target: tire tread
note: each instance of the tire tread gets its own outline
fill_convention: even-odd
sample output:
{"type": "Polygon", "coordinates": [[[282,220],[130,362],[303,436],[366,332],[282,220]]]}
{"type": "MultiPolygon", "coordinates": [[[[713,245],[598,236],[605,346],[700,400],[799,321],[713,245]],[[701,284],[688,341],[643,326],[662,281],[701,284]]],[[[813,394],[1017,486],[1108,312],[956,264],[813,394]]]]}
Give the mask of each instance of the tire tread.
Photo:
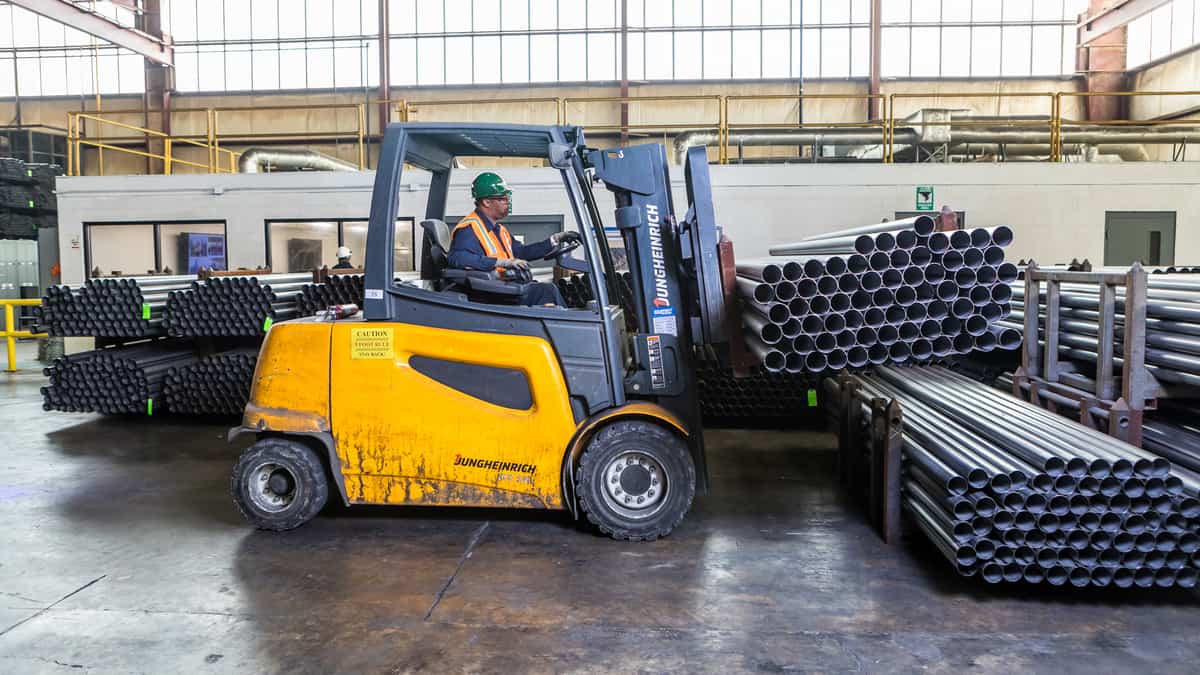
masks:
{"type": "Polygon", "coordinates": [[[615,539],[634,542],[655,540],[666,536],[681,523],[689,510],[695,495],[695,468],[686,444],[674,433],[657,424],[640,420],[621,420],[612,423],[601,429],[589,443],[582,455],[575,476],[575,489],[581,510],[586,514],[587,520],[601,532],[615,539]],[[675,459],[681,461],[685,468],[685,494],[682,507],[660,515],[667,515],[664,519],[654,519],[645,529],[622,527],[603,514],[603,498],[593,495],[588,478],[594,471],[602,470],[598,465],[605,461],[604,450],[622,443],[628,438],[636,438],[640,443],[650,438],[665,452],[676,455],[675,459]]]}

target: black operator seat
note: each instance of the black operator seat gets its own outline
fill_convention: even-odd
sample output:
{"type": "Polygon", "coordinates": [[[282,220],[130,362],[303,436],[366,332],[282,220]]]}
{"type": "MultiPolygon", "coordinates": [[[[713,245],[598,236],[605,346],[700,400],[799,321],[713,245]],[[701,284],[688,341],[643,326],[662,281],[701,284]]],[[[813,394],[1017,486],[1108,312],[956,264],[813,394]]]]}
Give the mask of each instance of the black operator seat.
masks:
{"type": "Polygon", "coordinates": [[[524,289],[524,284],[500,280],[494,273],[480,270],[468,270],[449,267],[448,256],[452,239],[449,227],[440,219],[424,219],[420,224],[429,243],[429,259],[433,266],[432,274],[435,290],[444,291],[466,292],[471,299],[487,302],[493,302],[519,299],[524,289]]]}

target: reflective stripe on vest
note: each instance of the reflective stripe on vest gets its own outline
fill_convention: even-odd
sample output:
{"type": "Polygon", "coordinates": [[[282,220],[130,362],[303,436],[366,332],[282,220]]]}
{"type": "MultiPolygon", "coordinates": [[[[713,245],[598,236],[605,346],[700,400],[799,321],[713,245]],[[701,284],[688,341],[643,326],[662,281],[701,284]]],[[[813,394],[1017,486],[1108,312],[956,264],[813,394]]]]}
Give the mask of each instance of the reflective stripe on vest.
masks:
{"type": "Polygon", "coordinates": [[[472,231],[484,252],[486,257],[499,258],[513,258],[511,235],[503,225],[498,225],[499,238],[484,225],[482,220],[475,212],[471,212],[458,223],[454,229],[455,234],[460,229],[469,227],[472,231]]]}

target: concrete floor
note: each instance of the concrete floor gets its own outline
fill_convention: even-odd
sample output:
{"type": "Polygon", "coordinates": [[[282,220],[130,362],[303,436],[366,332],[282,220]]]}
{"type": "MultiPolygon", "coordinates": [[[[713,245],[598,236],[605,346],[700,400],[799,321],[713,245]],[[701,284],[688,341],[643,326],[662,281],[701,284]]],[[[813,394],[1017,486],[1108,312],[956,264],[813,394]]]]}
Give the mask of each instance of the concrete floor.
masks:
{"type": "Polygon", "coordinates": [[[959,671],[1064,673],[1197,672],[1197,596],[1187,592],[997,588],[961,578],[922,540],[891,548],[883,544],[831,487],[832,437],[821,434],[713,430],[709,434],[713,487],[671,538],[651,544],[623,544],[585,533],[558,514],[361,507],[331,509],[301,530],[279,534],[252,531],[241,521],[228,495],[228,476],[238,450],[222,441],[226,424],[160,419],[127,420],[41,412],[37,372],[0,375],[0,422],[6,450],[0,460],[0,672],[510,672],[959,671]]]}

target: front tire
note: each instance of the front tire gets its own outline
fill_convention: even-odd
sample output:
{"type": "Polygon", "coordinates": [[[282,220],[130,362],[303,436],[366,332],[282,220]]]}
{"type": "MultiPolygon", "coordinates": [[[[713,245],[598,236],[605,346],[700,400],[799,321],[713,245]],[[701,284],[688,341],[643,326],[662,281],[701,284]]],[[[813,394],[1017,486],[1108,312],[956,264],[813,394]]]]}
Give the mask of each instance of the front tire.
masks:
{"type": "Polygon", "coordinates": [[[667,535],[683,520],[693,501],[696,485],[695,467],[687,446],[677,435],[658,425],[643,421],[617,421],[603,428],[592,439],[583,453],[575,477],[575,488],[581,509],[600,531],[616,539],[632,541],[651,541],[667,535]]]}
{"type": "Polygon", "coordinates": [[[314,518],[324,506],[328,497],[328,482],[323,464],[319,456],[306,444],[286,438],[270,437],[258,441],[243,453],[233,471],[231,478],[231,490],[238,509],[247,520],[260,529],[279,531],[294,529],[314,518]]]}

